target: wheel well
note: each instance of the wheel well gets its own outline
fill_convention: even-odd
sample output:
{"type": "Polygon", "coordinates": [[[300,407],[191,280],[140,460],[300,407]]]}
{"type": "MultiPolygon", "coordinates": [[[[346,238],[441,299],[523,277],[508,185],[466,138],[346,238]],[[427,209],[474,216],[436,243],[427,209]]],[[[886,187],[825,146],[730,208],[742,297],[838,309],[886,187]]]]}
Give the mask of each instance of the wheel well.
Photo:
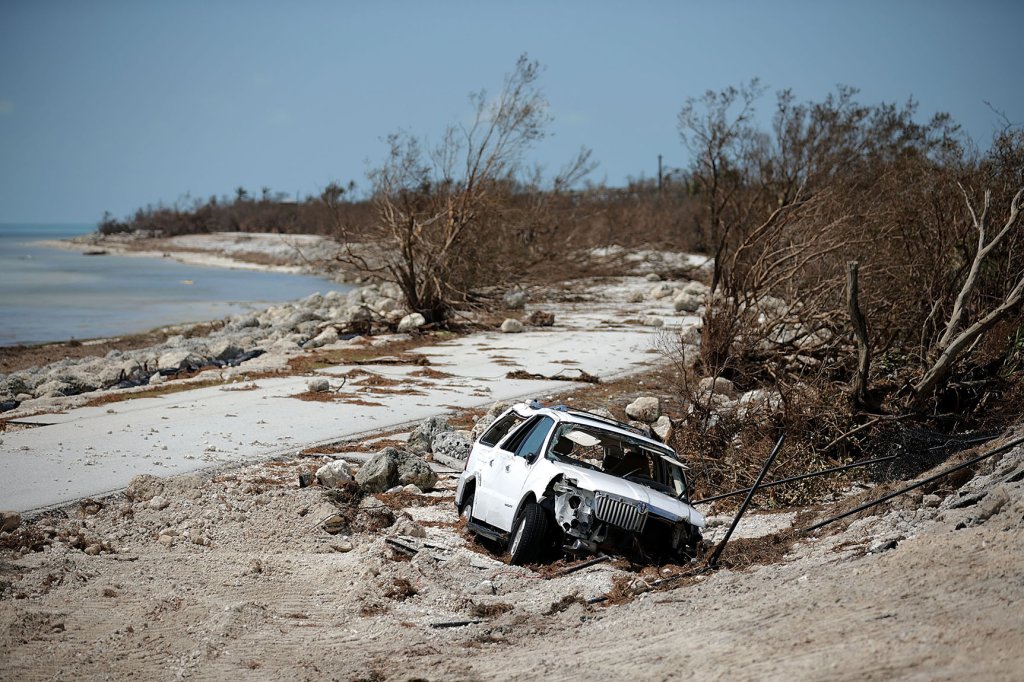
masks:
{"type": "Polygon", "coordinates": [[[543,507],[554,513],[554,493],[553,486],[564,478],[564,474],[558,474],[550,480],[545,489],[540,504],[543,507]]]}
{"type": "Polygon", "coordinates": [[[518,518],[524,507],[528,502],[536,503],[536,497],[532,491],[526,494],[520,502],[512,518],[513,520],[513,527],[516,520],[518,518]]]}
{"type": "Polygon", "coordinates": [[[476,483],[475,477],[468,480],[464,486],[460,500],[457,506],[460,513],[461,513],[467,499],[468,499],[469,495],[475,493],[476,483]]]}

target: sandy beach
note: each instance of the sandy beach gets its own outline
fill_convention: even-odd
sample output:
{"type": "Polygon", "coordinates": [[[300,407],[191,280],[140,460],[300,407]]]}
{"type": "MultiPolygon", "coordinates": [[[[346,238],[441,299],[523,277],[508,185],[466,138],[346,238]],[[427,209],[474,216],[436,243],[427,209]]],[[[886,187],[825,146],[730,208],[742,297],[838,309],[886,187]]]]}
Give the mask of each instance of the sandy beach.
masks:
{"type": "MultiPolygon", "coordinates": [[[[461,335],[424,329],[340,338],[358,309],[391,306],[380,287],[359,288],[346,297],[315,297],[229,320],[193,338],[173,334],[158,345],[79,362],[179,364],[229,346],[241,354],[248,338],[266,351],[239,363],[152,378],[138,387],[30,397],[6,414],[0,441],[0,508],[23,512],[18,526],[1,534],[0,668],[4,679],[105,678],[214,679],[237,675],[282,679],[536,679],[537,671],[567,679],[591,678],[591,667],[608,679],[673,679],[698,673],[729,679],[961,677],[1014,680],[1019,667],[1011,652],[1024,639],[1019,586],[1024,578],[1024,447],[985,463],[975,478],[906,498],[806,538],[796,530],[829,513],[829,504],[809,512],[753,513],[745,517],[719,571],[694,575],[693,566],[638,566],[616,559],[576,570],[569,559],[550,565],[512,567],[498,548],[467,535],[452,503],[457,465],[439,452],[427,455],[432,480],[345,502],[334,489],[301,483],[328,462],[356,470],[385,445],[401,446],[426,418],[442,416],[461,439],[501,401],[531,398],[611,411],[624,419],[624,404],[641,394],[655,396],[676,424],[685,419],[663,355],[667,337],[697,340],[698,315],[676,310],[672,294],[689,284],[651,276],[665,261],[648,255],[629,259],[630,274],[531,291],[524,309],[502,311],[491,328],[461,335]],[[554,314],[554,324],[503,334],[495,323],[506,316],[525,319],[537,309],[554,314]],[[563,380],[599,376],[601,384],[563,380]]],[[[709,508],[708,541],[721,538],[731,517],[709,508]]],[[[871,499],[873,488],[848,490],[832,504],[871,499]]]]}

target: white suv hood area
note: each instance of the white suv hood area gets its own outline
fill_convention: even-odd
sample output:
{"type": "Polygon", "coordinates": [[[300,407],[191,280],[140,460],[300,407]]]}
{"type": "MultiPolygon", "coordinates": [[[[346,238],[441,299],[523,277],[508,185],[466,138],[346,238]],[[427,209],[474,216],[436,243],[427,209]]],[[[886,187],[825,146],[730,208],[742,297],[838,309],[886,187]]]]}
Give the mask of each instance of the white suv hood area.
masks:
{"type": "Polygon", "coordinates": [[[698,529],[706,526],[703,515],[687,503],[642,485],[598,471],[555,461],[552,466],[562,471],[567,479],[574,480],[579,488],[593,492],[605,492],[645,503],[649,513],[674,521],[685,520],[698,529]]]}

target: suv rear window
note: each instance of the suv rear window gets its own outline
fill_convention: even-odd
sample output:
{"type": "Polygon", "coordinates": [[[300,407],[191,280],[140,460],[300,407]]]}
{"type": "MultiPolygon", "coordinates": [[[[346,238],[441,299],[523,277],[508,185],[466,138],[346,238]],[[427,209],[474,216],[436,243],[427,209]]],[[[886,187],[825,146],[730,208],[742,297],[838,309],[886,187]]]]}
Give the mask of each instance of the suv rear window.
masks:
{"type": "Polygon", "coordinates": [[[519,457],[524,457],[528,455],[540,455],[542,445],[556,422],[549,417],[542,416],[532,418],[527,424],[513,434],[505,444],[504,449],[511,453],[515,453],[519,457]]]}
{"type": "Polygon", "coordinates": [[[480,438],[480,442],[489,446],[494,446],[508,433],[516,426],[523,422],[524,418],[513,411],[493,423],[480,438]]]}

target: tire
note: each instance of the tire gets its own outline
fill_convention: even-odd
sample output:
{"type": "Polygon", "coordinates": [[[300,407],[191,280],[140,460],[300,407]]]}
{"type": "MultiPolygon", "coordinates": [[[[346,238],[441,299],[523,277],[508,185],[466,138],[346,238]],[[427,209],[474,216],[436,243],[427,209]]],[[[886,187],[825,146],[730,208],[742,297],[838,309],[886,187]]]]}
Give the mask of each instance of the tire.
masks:
{"type": "Polygon", "coordinates": [[[472,513],[475,500],[475,490],[474,490],[469,492],[469,493],[464,500],[460,508],[460,517],[464,519],[468,522],[472,519],[472,513]]]}
{"type": "Polygon", "coordinates": [[[541,556],[547,546],[547,542],[550,535],[550,522],[547,514],[541,506],[533,502],[526,502],[512,527],[509,543],[509,552],[512,564],[519,565],[536,562],[541,556]]]}

